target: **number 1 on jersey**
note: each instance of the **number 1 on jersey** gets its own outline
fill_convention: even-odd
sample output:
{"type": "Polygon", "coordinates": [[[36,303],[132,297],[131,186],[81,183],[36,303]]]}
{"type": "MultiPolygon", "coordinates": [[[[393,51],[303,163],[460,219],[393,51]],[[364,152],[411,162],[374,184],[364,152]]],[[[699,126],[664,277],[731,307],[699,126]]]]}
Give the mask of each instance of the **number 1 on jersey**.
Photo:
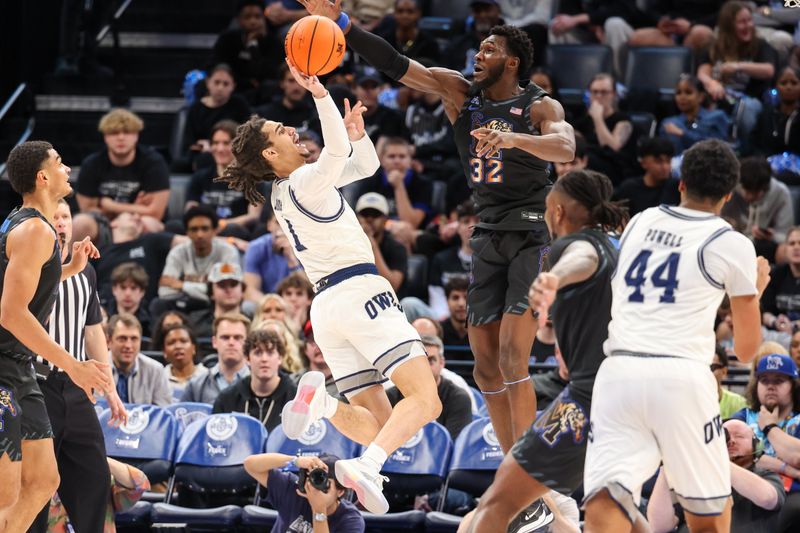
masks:
{"type": "Polygon", "coordinates": [[[293,238],[297,252],[305,251],[307,248],[300,242],[298,237],[292,225],[291,221],[285,218],[285,221],[289,230],[290,234],[293,238]]]}
{"type": "MultiPolygon", "coordinates": [[[[650,280],[653,286],[665,289],[659,299],[659,303],[675,303],[675,297],[674,293],[678,286],[677,273],[680,258],[680,254],[673,252],[660,264],[650,276],[650,280]]],[[[629,302],[643,303],[644,299],[642,288],[647,280],[646,272],[648,262],[652,254],[652,250],[642,250],[633,260],[624,277],[625,282],[629,286],[634,287],[634,291],[628,297],[629,302]]]]}

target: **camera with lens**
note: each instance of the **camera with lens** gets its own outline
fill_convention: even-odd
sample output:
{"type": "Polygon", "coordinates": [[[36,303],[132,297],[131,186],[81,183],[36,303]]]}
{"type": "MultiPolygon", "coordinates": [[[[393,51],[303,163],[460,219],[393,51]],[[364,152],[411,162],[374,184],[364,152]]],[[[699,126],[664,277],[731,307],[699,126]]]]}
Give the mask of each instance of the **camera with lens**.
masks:
{"type": "Polygon", "coordinates": [[[330,487],[331,481],[328,472],[321,468],[315,468],[311,470],[305,469],[300,469],[298,473],[297,487],[300,492],[304,493],[306,492],[305,488],[306,480],[315,488],[323,493],[327,493],[330,487]]]}

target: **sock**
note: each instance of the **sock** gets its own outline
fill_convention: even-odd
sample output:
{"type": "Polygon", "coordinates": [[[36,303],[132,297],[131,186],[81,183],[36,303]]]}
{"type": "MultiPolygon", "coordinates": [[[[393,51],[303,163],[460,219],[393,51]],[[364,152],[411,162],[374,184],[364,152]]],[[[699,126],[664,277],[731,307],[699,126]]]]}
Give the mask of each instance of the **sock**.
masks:
{"type": "Polygon", "coordinates": [[[324,406],[322,412],[323,417],[328,419],[332,418],[335,414],[337,410],[339,401],[326,392],[325,395],[324,406]]]}
{"type": "Polygon", "coordinates": [[[386,451],[384,450],[373,441],[361,457],[361,459],[369,465],[374,467],[376,471],[380,471],[380,470],[388,458],[386,451]]]}

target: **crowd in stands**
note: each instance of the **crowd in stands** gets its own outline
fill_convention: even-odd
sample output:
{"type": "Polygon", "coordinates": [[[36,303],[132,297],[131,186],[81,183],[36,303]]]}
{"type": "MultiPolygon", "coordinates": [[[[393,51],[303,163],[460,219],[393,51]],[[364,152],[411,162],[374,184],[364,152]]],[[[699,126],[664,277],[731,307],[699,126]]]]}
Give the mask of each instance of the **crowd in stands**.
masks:
{"type": "MultiPolygon", "coordinates": [[[[679,203],[679,156],[694,143],[710,137],[728,141],[741,157],[741,182],[722,214],[736,229],[753,238],[758,251],[774,264],[772,279],[762,298],[764,339],[778,342],[754,365],[744,398],[721,385],[729,369],[739,365],[732,350],[729,310],[721,307],[716,327],[719,346],[711,368],[718,381],[722,411],[734,469],[734,531],[788,531],[800,524],[800,385],[800,231],[793,188],[800,183],[800,47],[793,42],[791,26],[770,23],[771,2],[657,0],[644,4],[636,1],[474,0],[468,18],[448,40],[419,26],[433,0],[344,0],[352,20],[384,37],[399,51],[427,65],[442,65],[471,76],[477,47],[493,25],[506,22],[522,26],[536,45],[535,68],[528,78],[559,100],[554,65],[546,65],[546,47],[562,44],[606,44],[612,51],[611,70],[594,72],[579,105],[564,105],[577,136],[575,160],[551,166],[552,180],[571,170],[586,168],[606,173],[615,185],[615,199],[626,200],[632,215],[656,205],[679,203]],[[676,78],[671,102],[656,102],[621,85],[628,51],[642,46],[690,48],[694,67],[676,78]],[[654,135],[636,128],[631,113],[650,112],[657,121],[654,135]],[[757,492],[746,483],[758,478],[757,492]]],[[[308,318],[314,291],[269,207],[270,184],[264,183],[262,204],[249,206],[242,194],[214,181],[229,163],[237,126],[253,112],[297,128],[314,161],[323,147],[314,104],[285,67],[282,36],[306,12],[298,2],[242,0],[209,54],[205,78],[190,97],[180,157],[173,160],[138,142],[145,122],[130,110],[114,109],[100,119],[97,151],[84,159],[75,173],[78,208],[74,217],[74,239],[91,236],[102,254],[95,264],[118,392],[124,402],[164,406],[180,400],[209,403],[215,412],[246,412],[271,431],[279,424],[282,406],[294,396],[298,377],[312,369],[325,373],[329,391],[337,392],[308,318]],[[169,217],[170,172],[192,174],[182,215],[169,217]]],[[[443,405],[440,421],[455,439],[476,411],[467,383],[446,368],[446,360],[470,360],[466,328],[466,297],[472,254],[470,236],[477,217],[440,97],[400,87],[348,54],[326,83],[339,105],[345,97],[364,103],[367,132],[376,144],[381,166],[375,175],[342,189],[371,243],[379,273],[390,282],[423,337],[443,405]]],[[[569,379],[550,332],[540,330],[531,360],[555,362],[554,370],[533,376],[540,410],[559,393],[569,379]]],[[[663,476],[658,477],[646,512],[657,532],[679,527],[682,513],[671,505],[663,476]]],[[[389,397],[396,403],[400,393],[390,388],[389,397]]],[[[254,468],[267,484],[266,469],[254,468]]]]}

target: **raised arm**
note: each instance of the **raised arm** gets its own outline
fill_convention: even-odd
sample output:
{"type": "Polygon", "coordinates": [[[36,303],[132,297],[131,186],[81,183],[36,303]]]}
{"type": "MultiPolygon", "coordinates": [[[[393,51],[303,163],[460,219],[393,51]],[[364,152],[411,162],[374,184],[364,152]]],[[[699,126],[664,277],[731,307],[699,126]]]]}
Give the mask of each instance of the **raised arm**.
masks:
{"type": "Polygon", "coordinates": [[[530,111],[531,123],[539,128],[541,135],[534,135],[525,133],[505,132],[488,128],[478,128],[470,133],[478,140],[476,144],[476,150],[479,157],[492,157],[502,148],[518,148],[544,160],[554,162],[569,162],[574,159],[575,149],[575,137],[573,127],[566,122],[563,108],[560,103],[550,97],[546,97],[532,105],[530,111]]]}
{"type": "Polygon", "coordinates": [[[352,148],[352,153],[348,160],[336,185],[342,187],[350,183],[373,175],[381,165],[371,138],[366,135],[363,114],[366,109],[360,101],[351,107],[348,99],[344,98],[345,109],[344,122],[352,148]]]}

